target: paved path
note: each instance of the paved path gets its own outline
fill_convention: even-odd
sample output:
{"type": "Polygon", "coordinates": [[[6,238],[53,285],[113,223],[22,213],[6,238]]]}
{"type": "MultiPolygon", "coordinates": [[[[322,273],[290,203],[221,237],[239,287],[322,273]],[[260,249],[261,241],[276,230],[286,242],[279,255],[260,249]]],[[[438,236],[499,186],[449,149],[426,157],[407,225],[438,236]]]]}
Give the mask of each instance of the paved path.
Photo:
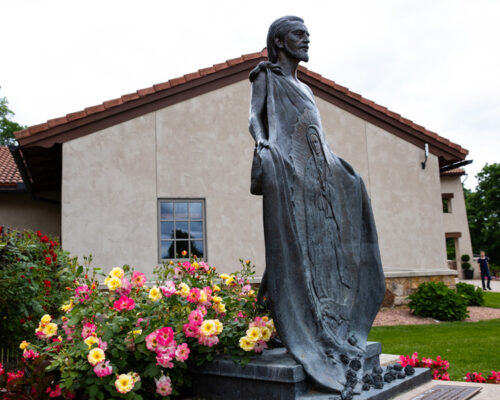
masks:
{"type": "MultiPolygon", "coordinates": [[[[491,284],[492,292],[500,292],[500,280],[491,280],[491,284]]],[[[469,283],[467,284],[472,284],[480,288],[482,288],[482,284],[480,279],[478,280],[457,280],[460,282],[469,283]]]]}
{"type": "Polygon", "coordinates": [[[431,388],[434,386],[439,385],[476,386],[483,388],[479,393],[472,398],[472,400],[493,400],[500,399],[500,385],[496,384],[484,384],[474,383],[458,382],[450,381],[452,382],[442,381],[433,381],[414,389],[402,394],[394,398],[393,400],[411,400],[413,399],[426,390],[431,388]]]}

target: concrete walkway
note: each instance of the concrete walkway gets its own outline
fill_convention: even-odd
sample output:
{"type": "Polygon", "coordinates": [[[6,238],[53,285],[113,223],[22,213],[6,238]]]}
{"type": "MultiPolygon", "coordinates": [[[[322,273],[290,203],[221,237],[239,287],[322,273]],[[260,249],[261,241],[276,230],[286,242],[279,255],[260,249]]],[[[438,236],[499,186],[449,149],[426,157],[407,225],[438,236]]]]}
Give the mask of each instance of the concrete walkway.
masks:
{"type": "Polygon", "coordinates": [[[472,383],[448,381],[432,381],[428,383],[417,388],[402,394],[394,398],[394,400],[410,400],[414,399],[419,395],[425,391],[437,385],[445,385],[468,386],[474,386],[481,387],[481,391],[470,399],[475,400],[491,400],[500,399],[500,385],[496,384],[488,384],[472,383]]]}
{"type": "MultiPolygon", "coordinates": [[[[482,283],[480,279],[478,280],[457,280],[457,282],[461,282],[465,283],[472,284],[480,288],[482,288],[482,283]]],[[[491,280],[491,284],[492,292],[500,292],[500,280],[491,280]]],[[[491,290],[487,290],[488,292],[491,290]]]]}

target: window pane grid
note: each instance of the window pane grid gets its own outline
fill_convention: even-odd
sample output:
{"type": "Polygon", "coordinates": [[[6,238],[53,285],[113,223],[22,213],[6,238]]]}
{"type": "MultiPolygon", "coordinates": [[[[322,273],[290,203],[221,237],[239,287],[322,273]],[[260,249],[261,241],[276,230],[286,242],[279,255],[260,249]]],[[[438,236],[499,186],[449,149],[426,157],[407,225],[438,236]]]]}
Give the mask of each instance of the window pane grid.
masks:
{"type": "Polygon", "coordinates": [[[160,200],[159,204],[160,238],[160,260],[177,258],[176,255],[182,258],[181,251],[187,251],[189,255],[194,254],[201,258],[205,258],[204,243],[205,245],[203,200],[160,200]]]}

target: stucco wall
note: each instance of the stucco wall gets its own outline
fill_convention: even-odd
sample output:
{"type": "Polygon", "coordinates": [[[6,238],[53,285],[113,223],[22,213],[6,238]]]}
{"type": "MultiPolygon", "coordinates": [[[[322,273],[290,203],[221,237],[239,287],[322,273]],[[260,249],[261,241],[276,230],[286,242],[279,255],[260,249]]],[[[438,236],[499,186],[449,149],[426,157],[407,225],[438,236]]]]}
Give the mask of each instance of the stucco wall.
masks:
{"type": "Polygon", "coordinates": [[[155,124],[155,115],[151,113],[98,132],[63,144],[62,213],[62,233],[64,248],[74,255],[82,256],[92,253],[94,260],[93,265],[107,268],[129,264],[148,272],[157,264],[156,251],[157,230],[156,193],[155,124]]]}
{"type": "Polygon", "coordinates": [[[61,205],[33,199],[31,195],[27,193],[21,193],[17,194],[11,193],[0,193],[0,225],[8,227],[12,229],[27,229],[35,231],[39,230],[45,234],[59,236],[61,235],[61,205]]]}
{"type": "MultiPolygon", "coordinates": [[[[253,142],[247,129],[250,83],[243,81],[64,144],[63,149],[63,236],[66,248],[76,254],[94,253],[97,265],[108,267],[127,262],[149,273],[158,261],[158,245],[157,198],[204,198],[206,203],[207,260],[221,271],[238,270],[238,258],[253,259],[260,274],[265,266],[261,198],[249,194],[253,142]]],[[[379,236],[384,269],[393,270],[444,270],[446,266],[441,207],[441,193],[437,158],[431,155],[424,171],[420,166],[423,156],[422,150],[322,100],[317,99],[327,137],[334,151],[351,163],[363,177],[371,195],[379,236]]]]}
{"type": "MultiPolygon", "coordinates": [[[[461,237],[455,241],[456,247],[458,268],[460,271],[460,258],[462,254],[467,254],[472,257],[472,248],[469,228],[462,185],[460,176],[443,176],[441,179],[441,189],[442,193],[452,193],[453,197],[451,200],[451,213],[443,213],[443,220],[444,232],[461,232],[461,237]]],[[[470,262],[475,268],[477,271],[477,266],[471,260],[470,262]]]]}
{"type": "Polygon", "coordinates": [[[447,269],[443,233],[438,158],[431,154],[424,170],[420,167],[424,157],[423,150],[321,99],[315,98],[321,114],[323,126],[329,142],[334,151],[349,162],[363,178],[371,199],[379,240],[382,261],[385,271],[413,270],[426,271],[447,269]]]}

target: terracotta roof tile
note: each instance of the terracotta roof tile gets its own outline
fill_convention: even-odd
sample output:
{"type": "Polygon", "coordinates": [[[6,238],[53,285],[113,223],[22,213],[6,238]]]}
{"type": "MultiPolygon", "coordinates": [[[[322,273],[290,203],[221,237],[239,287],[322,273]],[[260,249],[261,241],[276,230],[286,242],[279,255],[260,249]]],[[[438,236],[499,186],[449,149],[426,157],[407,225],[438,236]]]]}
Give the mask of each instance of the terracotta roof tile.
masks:
{"type": "Polygon", "coordinates": [[[46,123],[40,123],[42,124],[35,125],[28,128],[28,130],[30,135],[35,134],[39,132],[44,131],[48,129],[48,124],[46,123]]]}
{"type": "Polygon", "coordinates": [[[67,121],[71,121],[85,117],[87,114],[85,110],[81,110],[83,111],[79,111],[72,113],[67,114],[66,117],[69,120],[67,121]]]}
{"type": "MultiPolygon", "coordinates": [[[[196,72],[190,73],[180,77],[172,79],[167,82],[156,84],[151,87],[138,90],[137,92],[122,96],[121,98],[106,101],[101,105],[90,107],[82,111],[69,114],[65,117],[53,119],[46,123],[34,126],[16,133],[16,138],[21,139],[51,128],[51,127],[88,116],[139,98],[144,97],[159,91],[167,90],[173,87],[181,85],[204,76],[206,76],[242,63],[246,61],[260,58],[267,57],[267,50],[265,47],[261,52],[257,52],[244,55],[210,67],[201,69],[196,72]]],[[[329,87],[342,93],[398,121],[403,124],[447,145],[465,155],[469,153],[459,145],[453,143],[420,125],[418,125],[397,113],[387,109],[371,100],[363,98],[360,94],[351,91],[346,87],[342,86],[331,80],[323,77],[319,74],[309,70],[303,66],[299,66],[299,71],[329,87]]]]}
{"type": "Polygon", "coordinates": [[[187,80],[185,81],[189,81],[200,78],[202,76],[198,70],[197,72],[195,72],[184,75],[184,78],[187,80]]]}
{"type": "Polygon", "coordinates": [[[448,171],[442,172],[439,174],[442,176],[460,176],[465,174],[466,173],[464,169],[462,168],[457,168],[448,171]]]}
{"type": "Polygon", "coordinates": [[[171,87],[171,86],[169,81],[157,84],[156,84],[153,86],[156,92],[163,90],[168,89],[171,87]]]}
{"type": "Polygon", "coordinates": [[[226,62],[229,66],[233,66],[241,63],[245,61],[242,56],[236,58],[228,60],[226,62]]]}
{"type": "Polygon", "coordinates": [[[67,118],[65,117],[60,117],[58,118],[52,119],[47,121],[47,124],[49,128],[52,128],[56,126],[61,125],[67,122],[67,118]]]}
{"type": "Polygon", "coordinates": [[[180,85],[187,82],[187,80],[183,77],[179,77],[177,78],[176,78],[169,80],[170,86],[173,87],[180,85]]]}
{"type": "Polygon", "coordinates": [[[139,89],[137,92],[137,93],[140,97],[144,97],[150,94],[155,93],[155,88],[153,87],[147,87],[149,88],[139,89]]]}
{"type": "Polygon", "coordinates": [[[223,63],[216,64],[213,66],[216,71],[218,71],[229,68],[229,65],[225,62],[223,63]]]}
{"type": "Polygon", "coordinates": [[[85,111],[87,115],[91,115],[105,110],[105,109],[104,105],[100,104],[100,105],[93,106],[85,108],[85,111]]]}
{"type": "Polygon", "coordinates": [[[217,71],[216,70],[214,67],[208,67],[210,68],[205,68],[201,69],[198,71],[202,77],[203,76],[208,75],[213,73],[217,71]]]}
{"type": "Polygon", "coordinates": [[[121,100],[124,102],[126,102],[138,99],[140,97],[138,93],[136,92],[132,92],[134,93],[131,93],[121,96],[121,100]]]}
{"type": "Polygon", "coordinates": [[[18,183],[22,183],[22,179],[15,162],[7,146],[0,146],[0,186],[14,186],[18,183]]]}
{"type": "Polygon", "coordinates": [[[105,101],[103,103],[104,107],[107,109],[123,104],[123,100],[120,98],[116,98],[111,100],[105,101]]]}

